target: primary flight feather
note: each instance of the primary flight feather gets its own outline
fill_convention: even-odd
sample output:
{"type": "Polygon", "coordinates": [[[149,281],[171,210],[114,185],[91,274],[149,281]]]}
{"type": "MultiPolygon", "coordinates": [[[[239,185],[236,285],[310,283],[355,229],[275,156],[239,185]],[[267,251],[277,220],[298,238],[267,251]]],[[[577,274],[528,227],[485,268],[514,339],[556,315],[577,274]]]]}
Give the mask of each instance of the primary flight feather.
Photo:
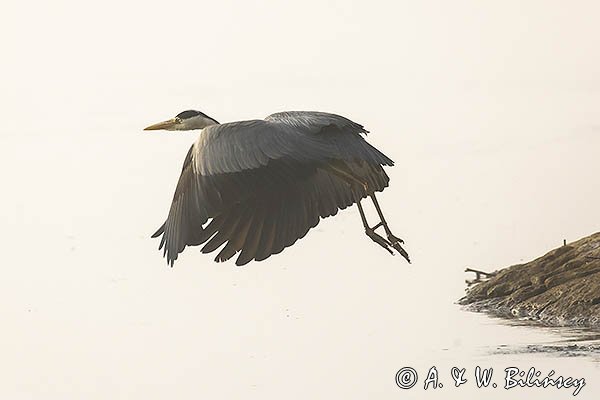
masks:
{"type": "Polygon", "coordinates": [[[172,119],[149,126],[144,130],[201,130],[200,136],[191,147],[186,156],[167,219],[152,237],[161,237],[160,248],[171,267],[185,247],[203,245],[201,252],[208,253],[220,249],[214,261],[225,261],[239,253],[235,264],[243,265],[253,260],[260,261],[280,252],[301,238],[323,218],[334,215],[341,209],[357,203],[366,234],[391,253],[390,247],[396,250],[409,261],[408,255],[401,245],[402,241],[391,233],[374,194],[388,186],[389,179],[382,166],[393,166],[393,161],[368,143],[362,136],[368,132],[362,126],[342,116],[321,112],[293,111],[273,114],[262,120],[251,120],[221,124],[200,111],[187,110],[172,119]],[[360,201],[367,196],[371,197],[381,221],[372,228],[367,222],[360,201]],[[374,231],[380,226],[384,228],[387,240],[374,231]]]}

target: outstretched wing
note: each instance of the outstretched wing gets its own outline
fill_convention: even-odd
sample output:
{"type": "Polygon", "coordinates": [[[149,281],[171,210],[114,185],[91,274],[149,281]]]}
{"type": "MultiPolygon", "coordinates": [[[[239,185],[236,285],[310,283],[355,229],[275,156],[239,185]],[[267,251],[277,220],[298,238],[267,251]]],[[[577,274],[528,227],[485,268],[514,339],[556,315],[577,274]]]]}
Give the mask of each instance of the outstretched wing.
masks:
{"type": "Polygon", "coordinates": [[[284,158],[306,163],[322,162],[331,159],[336,159],[352,161],[361,160],[380,165],[393,165],[393,161],[365,141],[361,134],[367,132],[362,126],[338,115],[316,112],[301,112],[297,111],[272,114],[264,120],[252,120],[211,126],[205,129],[196,144],[196,153],[201,156],[195,158],[198,172],[205,175],[236,172],[266,166],[269,161],[284,158]]]}
{"type": "Polygon", "coordinates": [[[207,243],[201,251],[210,252],[227,243],[217,256],[216,261],[223,261],[241,251],[237,264],[244,264],[253,259],[260,260],[279,252],[302,237],[324,217],[334,214],[366,195],[364,188],[350,185],[331,171],[330,164],[338,166],[342,163],[345,170],[367,182],[372,190],[383,190],[389,180],[381,165],[394,165],[391,160],[365,141],[361,134],[366,132],[362,126],[340,116],[317,112],[285,112],[271,115],[264,120],[245,121],[207,127],[189,151],[184,164],[167,220],[152,237],[162,235],[160,247],[171,266],[186,246],[207,243]]]}

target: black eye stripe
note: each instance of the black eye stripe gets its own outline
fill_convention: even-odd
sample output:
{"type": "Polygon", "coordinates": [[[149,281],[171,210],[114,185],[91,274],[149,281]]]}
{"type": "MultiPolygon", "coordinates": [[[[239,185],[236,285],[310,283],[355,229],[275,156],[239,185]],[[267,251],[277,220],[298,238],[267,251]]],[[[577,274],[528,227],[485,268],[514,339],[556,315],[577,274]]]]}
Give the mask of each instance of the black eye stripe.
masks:
{"type": "Polygon", "coordinates": [[[176,117],[183,119],[185,119],[201,115],[204,116],[206,116],[201,112],[193,110],[187,110],[178,114],[176,117]]]}
{"type": "Polygon", "coordinates": [[[218,123],[216,120],[199,111],[193,110],[187,110],[178,114],[175,118],[179,118],[182,120],[188,119],[194,117],[201,116],[212,120],[218,123]]]}

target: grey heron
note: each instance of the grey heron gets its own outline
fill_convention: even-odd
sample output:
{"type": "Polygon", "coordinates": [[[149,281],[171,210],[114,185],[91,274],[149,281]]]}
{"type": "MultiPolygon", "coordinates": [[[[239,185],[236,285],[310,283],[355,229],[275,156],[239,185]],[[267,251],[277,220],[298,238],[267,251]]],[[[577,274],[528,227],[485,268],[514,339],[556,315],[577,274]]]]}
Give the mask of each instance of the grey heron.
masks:
{"type": "Polygon", "coordinates": [[[214,119],[199,111],[187,110],[168,120],[148,126],[144,130],[159,130],[176,131],[201,130],[199,137],[188,151],[166,221],[151,237],[155,238],[162,235],[159,246],[171,267],[186,246],[195,246],[203,244],[202,253],[210,253],[225,244],[214,260],[218,262],[228,260],[240,251],[235,265],[243,265],[253,260],[260,261],[280,252],[293,244],[319,223],[320,219],[335,215],[340,210],[356,204],[367,236],[393,255],[393,248],[410,263],[409,255],[401,246],[402,240],[393,235],[383,215],[375,194],[388,186],[389,178],[382,166],[393,166],[393,161],[367,142],[362,136],[369,132],[361,125],[339,115],[321,112],[295,111],[274,113],[263,120],[250,120],[220,124],[214,119]],[[380,220],[374,227],[370,227],[360,201],[370,196],[380,220]],[[375,232],[380,226],[385,230],[386,238],[375,232]]]}

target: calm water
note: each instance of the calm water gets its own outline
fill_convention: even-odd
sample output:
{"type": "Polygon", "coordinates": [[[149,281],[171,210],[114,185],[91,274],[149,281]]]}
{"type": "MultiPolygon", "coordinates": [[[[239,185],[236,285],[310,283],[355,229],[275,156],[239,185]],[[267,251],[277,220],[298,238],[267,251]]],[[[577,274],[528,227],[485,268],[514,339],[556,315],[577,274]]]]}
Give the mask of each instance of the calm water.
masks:
{"type": "MultiPolygon", "coordinates": [[[[585,337],[575,331],[522,326],[464,311],[453,303],[464,294],[465,266],[490,270],[531,259],[561,244],[563,238],[574,240],[597,230],[599,193],[596,184],[598,137],[592,126],[579,122],[561,126],[556,120],[544,122],[542,127],[513,134],[504,123],[488,130],[485,146],[479,139],[482,126],[456,128],[445,136],[433,135],[433,123],[422,130],[401,129],[403,133],[382,129],[391,121],[373,117],[372,140],[398,162],[390,172],[392,183],[380,200],[395,232],[405,239],[414,264],[390,256],[364,236],[356,210],[342,211],[336,218],[325,220],[303,240],[277,257],[244,268],[214,263],[194,249],[188,249],[173,270],[167,267],[149,236],[165,217],[183,157],[196,134],[142,134],[142,126],[169,115],[140,112],[115,118],[106,128],[2,136],[4,170],[21,166],[18,172],[7,177],[15,196],[2,198],[2,208],[7,211],[2,241],[12,243],[6,255],[0,309],[5,320],[0,350],[4,360],[2,390],[8,398],[105,398],[116,392],[123,398],[190,398],[199,395],[258,398],[326,396],[332,398],[423,398],[422,384],[403,392],[394,384],[394,375],[401,367],[412,366],[422,380],[430,366],[436,366],[446,387],[430,395],[447,398],[484,395],[502,399],[508,392],[542,399],[571,397],[568,389],[475,389],[473,381],[454,389],[448,373],[453,366],[466,368],[468,378],[476,366],[495,368],[499,383],[503,369],[512,366],[586,379],[588,383],[577,397],[592,398],[600,392],[597,381],[600,371],[597,351],[553,350],[585,337]],[[20,161],[26,147],[27,163],[20,161]]],[[[600,97],[584,95],[580,104],[597,107],[600,97]]],[[[102,125],[103,116],[88,117],[102,125]]],[[[485,105],[494,110],[506,102],[485,105]]],[[[457,120],[463,107],[456,107],[457,120]]]]}

